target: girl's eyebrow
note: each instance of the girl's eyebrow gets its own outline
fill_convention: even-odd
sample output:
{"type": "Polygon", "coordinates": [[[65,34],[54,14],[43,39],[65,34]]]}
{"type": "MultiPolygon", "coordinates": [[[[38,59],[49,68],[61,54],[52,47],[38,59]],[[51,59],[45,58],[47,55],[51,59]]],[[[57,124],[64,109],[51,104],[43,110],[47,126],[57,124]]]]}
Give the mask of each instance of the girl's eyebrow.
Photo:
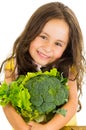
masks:
{"type": "Polygon", "coordinates": [[[42,31],[40,34],[42,33],[48,36],[51,36],[47,33],[42,31]]]}

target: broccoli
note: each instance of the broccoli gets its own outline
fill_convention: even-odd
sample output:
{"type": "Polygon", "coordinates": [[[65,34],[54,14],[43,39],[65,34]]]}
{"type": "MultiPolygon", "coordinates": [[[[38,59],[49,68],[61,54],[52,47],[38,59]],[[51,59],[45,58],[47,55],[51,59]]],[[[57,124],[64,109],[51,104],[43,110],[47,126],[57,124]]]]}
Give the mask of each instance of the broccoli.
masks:
{"type": "Polygon", "coordinates": [[[63,104],[64,104],[68,101],[69,93],[69,89],[66,83],[67,83],[67,78],[64,78],[63,75],[58,72],[56,68],[54,68],[49,71],[51,72],[46,71],[46,72],[39,71],[39,72],[32,73],[28,72],[27,75],[23,75],[19,76],[16,80],[12,82],[8,85],[5,82],[1,85],[0,90],[0,105],[4,106],[5,105],[9,103],[13,104],[12,105],[23,118],[26,122],[33,120],[37,122],[46,122],[50,120],[56,113],[63,114],[61,115],[65,116],[67,111],[66,110],[61,108],[63,104]]]}

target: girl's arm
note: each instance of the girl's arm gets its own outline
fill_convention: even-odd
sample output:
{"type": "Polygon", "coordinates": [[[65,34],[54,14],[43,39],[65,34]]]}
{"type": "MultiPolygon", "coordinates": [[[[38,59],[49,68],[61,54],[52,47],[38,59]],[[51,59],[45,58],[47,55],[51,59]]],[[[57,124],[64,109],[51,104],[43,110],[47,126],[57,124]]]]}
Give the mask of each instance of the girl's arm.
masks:
{"type": "Polygon", "coordinates": [[[68,84],[70,86],[69,93],[69,99],[68,103],[67,103],[62,107],[67,110],[67,113],[65,117],[59,114],[56,114],[53,119],[52,119],[47,123],[44,125],[38,124],[34,122],[31,122],[28,124],[32,126],[31,130],[59,130],[67,124],[70,119],[74,116],[77,110],[78,102],[77,92],[77,88],[76,81],[69,81],[68,84]]]}
{"type": "Polygon", "coordinates": [[[48,130],[58,130],[65,126],[68,122],[74,115],[77,111],[78,102],[77,89],[76,81],[69,81],[68,84],[70,86],[69,93],[69,99],[68,103],[67,103],[62,107],[67,110],[67,114],[64,118],[63,116],[59,114],[58,116],[58,114],[46,125],[50,126],[50,129],[48,130]]]}
{"type": "Polygon", "coordinates": [[[7,106],[3,107],[4,112],[9,122],[12,126],[14,129],[15,130],[31,130],[31,127],[25,123],[23,119],[21,117],[16,111],[9,103],[7,106]]]}
{"type": "MultiPolygon", "coordinates": [[[[31,130],[31,127],[25,122],[24,121],[22,118],[10,104],[9,104],[4,107],[3,108],[5,114],[9,122],[12,126],[14,129],[15,130],[31,130]]],[[[9,83],[14,80],[14,77],[16,76],[12,75],[11,77],[12,72],[8,70],[6,70],[5,73],[5,80],[8,84],[9,83]]]]}

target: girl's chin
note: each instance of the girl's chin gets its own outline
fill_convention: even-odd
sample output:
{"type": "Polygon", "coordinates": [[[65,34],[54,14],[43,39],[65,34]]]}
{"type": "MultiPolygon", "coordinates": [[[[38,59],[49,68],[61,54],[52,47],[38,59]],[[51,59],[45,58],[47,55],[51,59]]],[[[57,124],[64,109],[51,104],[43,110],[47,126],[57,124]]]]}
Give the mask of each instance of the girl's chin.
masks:
{"type": "Polygon", "coordinates": [[[37,60],[39,59],[35,60],[34,59],[33,63],[36,64],[36,65],[41,67],[45,65],[47,63],[45,63],[41,60],[37,60]]]}

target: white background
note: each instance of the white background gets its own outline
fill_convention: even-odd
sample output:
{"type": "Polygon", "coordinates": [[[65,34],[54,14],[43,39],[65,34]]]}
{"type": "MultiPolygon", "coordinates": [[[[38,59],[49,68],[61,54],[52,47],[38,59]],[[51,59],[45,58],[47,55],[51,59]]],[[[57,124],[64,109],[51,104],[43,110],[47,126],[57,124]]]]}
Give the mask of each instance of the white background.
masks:
{"type": "MultiPolygon", "coordinates": [[[[8,56],[11,49],[15,40],[22,31],[29,18],[35,10],[36,9],[41,5],[45,3],[54,1],[56,0],[42,0],[44,1],[38,0],[30,0],[32,1],[26,0],[4,0],[2,1],[0,0],[0,63],[8,56]]],[[[85,0],[58,0],[69,6],[75,13],[79,21],[82,31],[84,39],[85,46],[86,48],[86,36],[85,38],[86,30],[86,16],[85,12],[86,12],[85,0]]],[[[83,95],[81,99],[82,105],[82,109],[78,114],[77,112],[77,117],[78,125],[86,126],[85,112],[86,114],[86,102],[85,104],[86,98],[86,86],[84,83],[83,88],[83,95]]],[[[11,130],[11,127],[6,118],[0,105],[0,130],[11,130]]]]}

